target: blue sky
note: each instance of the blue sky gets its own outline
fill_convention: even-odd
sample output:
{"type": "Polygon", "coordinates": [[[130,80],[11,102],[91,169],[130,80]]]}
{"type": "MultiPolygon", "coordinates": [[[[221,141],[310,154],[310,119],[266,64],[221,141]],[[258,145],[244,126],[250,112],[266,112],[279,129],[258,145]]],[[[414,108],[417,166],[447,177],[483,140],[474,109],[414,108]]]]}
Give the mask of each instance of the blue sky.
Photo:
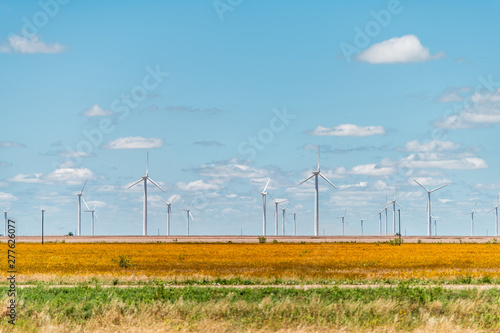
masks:
{"type": "MultiPolygon", "coordinates": [[[[365,1],[345,2],[276,1],[272,3],[241,0],[187,1],[93,1],[43,0],[30,2],[0,1],[0,45],[2,130],[0,134],[0,208],[13,207],[8,216],[19,221],[19,235],[40,235],[40,208],[46,209],[46,234],[65,234],[77,228],[77,193],[88,178],[84,198],[97,212],[96,234],[133,235],[142,233],[142,188],[126,188],[145,174],[147,150],[150,156],[149,176],[165,189],[165,193],[149,185],[148,234],[166,233],[166,206],[160,201],[178,195],[173,208],[172,234],[185,234],[185,209],[193,200],[191,234],[261,234],[262,226],[261,190],[270,177],[269,191],[277,198],[290,199],[289,214],[298,209],[298,234],[313,234],[313,182],[297,185],[316,167],[317,145],[321,145],[321,170],[339,189],[320,185],[320,231],[332,236],[342,233],[339,217],[347,209],[346,235],[360,234],[359,215],[365,219],[365,234],[378,234],[378,217],[373,217],[398,188],[398,200],[403,207],[402,224],[408,235],[426,235],[426,194],[412,179],[430,188],[450,184],[433,195],[433,215],[439,216],[438,234],[470,235],[470,215],[465,215],[477,203],[476,235],[494,234],[493,208],[500,188],[498,134],[500,119],[500,75],[498,64],[498,2],[365,1]]],[[[272,199],[268,197],[268,235],[274,232],[272,199]]],[[[90,234],[90,213],[83,213],[82,234],[90,234]]],[[[287,232],[292,232],[292,215],[288,215],[287,232]]]]}

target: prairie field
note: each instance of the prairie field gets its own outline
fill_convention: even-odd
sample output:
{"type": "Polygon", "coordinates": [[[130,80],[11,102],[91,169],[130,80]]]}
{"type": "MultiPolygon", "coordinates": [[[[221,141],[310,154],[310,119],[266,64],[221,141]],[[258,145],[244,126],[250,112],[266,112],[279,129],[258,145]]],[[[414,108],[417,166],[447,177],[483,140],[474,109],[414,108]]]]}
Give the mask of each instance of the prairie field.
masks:
{"type": "MultiPolygon", "coordinates": [[[[154,280],[173,281],[204,281],[214,280],[268,284],[274,281],[288,281],[299,283],[363,282],[419,281],[425,283],[470,283],[474,281],[487,284],[500,279],[500,244],[406,244],[396,246],[385,243],[311,243],[303,244],[281,243],[250,244],[140,243],[125,244],[107,243],[22,243],[17,246],[17,263],[20,282],[35,281],[60,282],[83,282],[95,279],[145,282],[154,280]]],[[[2,269],[6,270],[6,261],[2,261],[2,269]]]]}

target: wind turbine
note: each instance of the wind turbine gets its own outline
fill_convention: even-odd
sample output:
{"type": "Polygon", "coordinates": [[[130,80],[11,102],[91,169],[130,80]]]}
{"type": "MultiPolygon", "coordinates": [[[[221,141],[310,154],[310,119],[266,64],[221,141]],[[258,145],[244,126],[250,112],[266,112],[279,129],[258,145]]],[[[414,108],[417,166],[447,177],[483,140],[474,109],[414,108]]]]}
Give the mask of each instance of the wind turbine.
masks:
{"type": "Polygon", "coordinates": [[[6,210],[2,208],[2,209],[4,213],[4,234],[6,237],[7,233],[7,229],[8,219],[7,214],[11,209],[12,207],[6,210]]]}
{"type": "Polygon", "coordinates": [[[495,207],[489,211],[488,212],[495,210],[495,236],[499,237],[498,236],[498,218],[499,200],[499,196],[497,193],[497,203],[495,207]]]}
{"type": "Polygon", "coordinates": [[[167,236],[170,236],[170,230],[171,214],[171,205],[174,201],[176,199],[177,195],[175,195],[173,199],[169,202],[166,201],[162,199],[160,200],[163,201],[167,206],[167,236]]]}
{"type": "Polygon", "coordinates": [[[187,234],[189,237],[189,228],[190,216],[193,221],[194,221],[194,217],[192,215],[190,211],[193,203],[193,201],[192,201],[188,209],[184,209],[181,211],[186,211],[187,217],[187,234]]]}
{"type": "MultiPolygon", "coordinates": [[[[82,195],[88,179],[87,179],[84,184],[82,188],[81,192],[76,194],[78,197],[78,229],[77,236],[81,236],[81,202],[83,198],[82,195]]],[[[90,209],[86,203],[85,200],[83,200],[88,210],[89,209],[90,209]]]]}
{"type": "Polygon", "coordinates": [[[346,235],[344,233],[344,226],[346,211],[346,210],[345,208],[344,214],[341,216],[336,218],[338,218],[342,220],[342,236],[346,235]]]}
{"type": "Polygon", "coordinates": [[[263,236],[266,236],[266,197],[268,193],[267,194],[266,190],[270,181],[270,179],[269,178],[262,192],[258,192],[261,193],[263,201],[263,236]]]}
{"type": "Polygon", "coordinates": [[[294,228],[293,235],[296,236],[296,226],[297,214],[298,210],[298,206],[297,204],[295,213],[293,213],[294,221],[294,228]]]}
{"type": "MultiPolygon", "coordinates": [[[[395,197],[393,201],[389,202],[386,206],[387,209],[387,206],[392,204],[393,208],[392,215],[393,213],[393,235],[394,235],[397,233],[395,232],[396,228],[396,205],[398,205],[404,212],[405,210],[397,201],[397,186],[395,192],[395,197]]],[[[387,230],[387,224],[386,226],[386,232],[387,230]]]]}
{"type": "Polygon", "coordinates": [[[282,207],[280,208],[282,211],[282,234],[284,237],[285,233],[285,229],[286,213],[286,208],[289,206],[290,202],[290,200],[287,205],[283,208],[282,207]]]}
{"type": "Polygon", "coordinates": [[[277,200],[273,195],[269,193],[273,199],[274,200],[275,208],[275,236],[278,236],[278,206],[279,204],[287,201],[286,199],[281,200],[277,200]]]}
{"type": "Polygon", "coordinates": [[[318,180],[318,176],[322,177],[322,178],[335,188],[337,187],[327,179],[320,171],[320,147],[318,144],[318,165],[317,170],[312,172],[312,175],[307,178],[301,182],[300,183],[299,185],[304,183],[305,182],[314,177],[315,179],[315,200],[314,221],[314,235],[318,237],[319,225],[319,195],[318,180]]]}
{"type": "Polygon", "coordinates": [[[96,209],[95,204],[92,210],[90,210],[90,209],[85,212],[90,212],[92,213],[91,218],[91,236],[94,236],[94,216],[98,219],[99,219],[97,215],[97,213],[95,213],[95,207],[96,209]]]}
{"type": "Polygon", "coordinates": [[[477,203],[474,203],[474,206],[472,211],[468,213],[465,213],[465,215],[471,214],[471,236],[474,236],[474,217],[476,213],[475,208],[477,203]]]}
{"type": "Polygon", "coordinates": [[[429,190],[421,184],[416,180],[414,178],[414,182],[418,184],[420,186],[426,191],[428,195],[427,200],[427,210],[428,216],[427,220],[428,224],[428,236],[431,236],[431,227],[432,223],[431,214],[431,193],[436,191],[442,188],[447,186],[448,184],[443,185],[432,190],[429,190]]]}
{"type": "Polygon", "coordinates": [[[148,175],[149,157],[149,153],[147,153],[147,162],[146,175],[128,187],[128,189],[140,183],[141,182],[143,182],[144,188],[144,195],[143,216],[143,236],[147,236],[147,181],[149,181],[154,185],[164,192],[166,191],[163,189],[151,179],[148,175]]]}
{"type": "Polygon", "coordinates": [[[365,219],[361,218],[361,217],[358,213],[359,219],[360,217],[361,227],[361,233],[363,237],[363,226],[365,219]]]}
{"type": "Polygon", "coordinates": [[[437,219],[441,219],[440,218],[436,216],[432,216],[430,217],[434,219],[434,226],[435,232],[435,236],[437,236],[437,219]]]}

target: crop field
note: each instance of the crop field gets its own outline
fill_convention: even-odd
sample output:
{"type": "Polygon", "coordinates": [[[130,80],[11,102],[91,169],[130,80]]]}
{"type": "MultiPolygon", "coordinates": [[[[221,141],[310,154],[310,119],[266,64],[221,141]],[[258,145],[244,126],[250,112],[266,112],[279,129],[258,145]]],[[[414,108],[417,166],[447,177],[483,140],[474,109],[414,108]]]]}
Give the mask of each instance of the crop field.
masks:
{"type": "Polygon", "coordinates": [[[406,244],[396,246],[385,243],[324,243],[292,244],[288,243],[242,244],[143,243],[126,244],[106,243],[47,243],[43,245],[34,243],[18,244],[18,269],[20,282],[36,281],[65,282],[82,282],[98,279],[109,281],[118,279],[125,282],[161,280],[166,281],[187,281],[220,280],[247,283],[272,283],[276,281],[289,281],[300,283],[365,282],[416,281],[438,283],[470,283],[474,281],[486,283],[500,280],[500,244],[406,244]]]}
{"type": "MultiPolygon", "coordinates": [[[[500,244],[441,244],[417,243],[397,245],[390,243],[263,243],[59,243],[17,243],[18,319],[14,329],[4,319],[0,325],[0,331],[32,332],[278,332],[500,332],[500,244]]],[[[4,281],[0,286],[6,303],[7,286],[4,281]]]]}

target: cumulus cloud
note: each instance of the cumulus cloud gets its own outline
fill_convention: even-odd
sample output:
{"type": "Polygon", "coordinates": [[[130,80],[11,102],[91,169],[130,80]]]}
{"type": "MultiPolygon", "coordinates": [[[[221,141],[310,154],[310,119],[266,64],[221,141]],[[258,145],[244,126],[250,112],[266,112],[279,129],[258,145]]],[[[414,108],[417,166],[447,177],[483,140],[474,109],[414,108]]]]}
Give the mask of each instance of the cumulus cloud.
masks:
{"type": "Polygon", "coordinates": [[[442,53],[431,55],[428,48],[422,45],[417,36],[411,34],[400,37],[395,37],[390,39],[373,45],[356,56],[357,61],[367,62],[373,64],[405,63],[422,62],[437,59],[445,55],[442,53]]]}
{"type": "Polygon", "coordinates": [[[500,88],[492,91],[474,93],[470,98],[470,103],[464,103],[464,107],[457,112],[442,119],[435,121],[435,126],[440,128],[453,129],[477,127],[499,123],[500,123],[500,88]]]}
{"type": "Polygon", "coordinates": [[[103,148],[108,149],[146,149],[159,148],[163,146],[164,141],[159,138],[151,138],[135,137],[131,136],[129,137],[125,137],[116,139],[109,142],[104,145],[103,148]]]}
{"type": "Polygon", "coordinates": [[[386,135],[385,129],[381,126],[360,126],[352,124],[342,124],[335,127],[330,128],[319,126],[314,130],[310,132],[311,135],[322,136],[339,136],[362,137],[374,135],[386,135]]]}
{"type": "Polygon", "coordinates": [[[240,161],[235,158],[231,158],[233,159],[220,161],[210,164],[205,164],[193,170],[198,174],[202,176],[211,177],[219,182],[223,182],[228,181],[231,179],[240,178],[262,178],[268,176],[268,172],[262,169],[258,169],[247,163],[240,161]]]}
{"type": "Polygon", "coordinates": [[[0,47],[0,52],[5,53],[59,53],[65,51],[65,47],[58,43],[45,44],[38,36],[32,38],[28,38],[21,36],[17,35],[13,35],[8,38],[7,43],[0,47]]]}
{"type": "Polygon", "coordinates": [[[22,148],[26,147],[25,145],[17,142],[9,141],[0,141],[0,147],[3,148],[22,148]]]}
{"type": "Polygon", "coordinates": [[[41,183],[48,184],[55,184],[76,185],[80,184],[89,178],[93,177],[92,171],[87,168],[77,168],[65,166],[62,166],[57,169],[46,175],[42,173],[24,174],[21,173],[16,175],[8,180],[12,182],[37,184],[41,183]]]}
{"type": "Polygon", "coordinates": [[[459,157],[461,156],[453,157],[444,156],[434,153],[418,153],[416,154],[412,154],[404,158],[400,162],[400,166],[411,168],[438,168],[452,170],[468,170],[489,168],[486,161],[478,157],[459,157]]]}
{"type": "Polygon", "coordinates": [[[435,151],[439,152],[446,151],[454,151],[460,148],[460,144],[449,141],[432,140],[427,142],[421,143],[417,140],[408,141],[405,145],[405,150],[411,152],[428,152],[435,151]]]}
{"type": "Polygon", "coordinates": [[[179,182],[178,181],[177,186],[180,190],[190,191],[194,191],[213,190],[218,190],[219,186],[215,184],[206,183],[205,181],[201,180],[191,182],[187,183],[179,182]]]}
{"type": "MultiPolygon", "coordinates": [[[[14,201],[18,199],[17,197],[13,195],[8,193],[0,192],[0,201],[3,202],[10,202],[14,201]]],[[[2,207],[2,208],[7,209],[6,207],[2,207]]]]}
{"type": "Polygon", "coordinates": [[[93,105],[90,109],[86,110],[83,112],[82,113],[83,116],[91,117],[106,116],[111,116],[115,114],[113,112],[109,110],[105,110],[101,108],[98,104],[93,105]]]}

